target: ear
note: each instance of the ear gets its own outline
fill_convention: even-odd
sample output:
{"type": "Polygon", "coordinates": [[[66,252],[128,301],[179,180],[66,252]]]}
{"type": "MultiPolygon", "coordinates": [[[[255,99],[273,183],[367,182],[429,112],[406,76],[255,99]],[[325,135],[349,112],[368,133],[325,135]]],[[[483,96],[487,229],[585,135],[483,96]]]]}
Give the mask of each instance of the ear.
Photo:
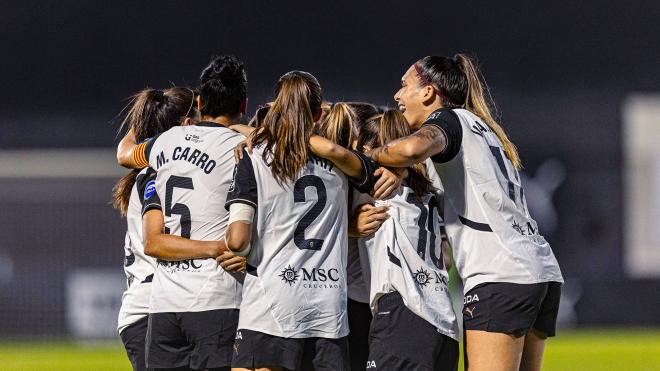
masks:
{"type": "Polygon", "coordinates": [[[434,102],[436,98],[436,94],[434,89],[432,85],[427,85],[425,86],[424,86],[419,89],[419,93],[421,100],[425,105],[429,105],[433,103],[434,102]]]}
{"type": "Polygon", "coordinates": [[[192,125],[194,124],[194,120],[188,117],[186,118],[185,118],[182,124],[182,126],[187,126],[192,125]]]}

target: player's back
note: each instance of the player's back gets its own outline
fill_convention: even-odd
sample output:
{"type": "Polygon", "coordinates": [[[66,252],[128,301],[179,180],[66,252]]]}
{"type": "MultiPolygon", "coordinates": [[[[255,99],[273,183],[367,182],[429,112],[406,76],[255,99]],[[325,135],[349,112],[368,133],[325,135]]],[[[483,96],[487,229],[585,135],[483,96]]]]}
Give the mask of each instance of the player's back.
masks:
{"type": "Polygon", "coordinates": [[[371,273],[370,286],[370,299],[372,311],[376,311],[378,301],[382,295],[395,291],[401,295],[406,306],[414,313],[433,325],[443,334],[458,339],[458,329],[455,315],[451,303],[448,286],[448,275],[444,265],[441,247],[439,204],[436,193],[417,195],[408,185],[402,184],[388,199],[374,201],[369,195],[361,194],[354,202],[354,206],[367,202],[374,202],[375,206],[387,206],[391,218],[385,221],[378,231],[371,236],[359,239],[358,245],[366,250],[371,273]]]}
{"type": "MultiPolygon", "coordinates": [[[[229,214],[223,206],[232,180],[232,171],[235,163],[233,155],[234,148],[243,140],[243,136],[219,124],[208,122],[203,122],[198,125],[175,127],[155,138],[148,155],[150,166],[157,170],[157,191],[163,205],[165,232],[196,240],[219,240],[224,237],[229,214]]],[[[240,302],[240,284],[232,275],[225,271],[212,259],[191,259],[173,262],[158,261],[157,279],[152,290],[152,312],[170,312],[199,311],[226,308],[237,308],[240,302]]]]}
{"type": "Polygon", "coordinates": [[[519,174],[508,159],[497,136],[479,117],[464,109],[456,109],[451,112],[458,117],[463,131],[461,149],[453,159],[445,163],[435,163],[436,168],[445,188],[445,222],[459,272],[465,281],[466,291],[483,282],[531,283],[562,280],[558,265],[550,247],[538,230],[537,224],[529,214],[519,174]],[[480,253],[471,252],[474,248],[480,253]]]}
{"type": "Polygon", "coordinates": [[[348,329],[346,318],[347,195],[348,185],[346,177],[329,162],[312,156],[294,181],[278,182],[273,176],[268,162],[263,157],[262,147],[257,147],[250,157],[257,192],[256,203],[257,210],[242,306],[251,310],[241,312],[239,329],[245,328],[284,337],[316,337],[337,338],[347,335],[348,329]]]}

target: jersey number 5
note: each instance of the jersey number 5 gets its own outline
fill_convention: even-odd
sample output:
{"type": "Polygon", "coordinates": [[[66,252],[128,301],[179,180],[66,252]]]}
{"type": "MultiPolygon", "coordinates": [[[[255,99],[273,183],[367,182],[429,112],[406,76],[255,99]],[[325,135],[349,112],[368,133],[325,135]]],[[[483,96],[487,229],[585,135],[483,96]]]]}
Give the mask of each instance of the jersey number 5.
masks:
{"type": "Polygon", "coordinates": [[[323,239],[305,239],[305,230],[311,225],[324,209],[327,199],[326,188],[321,178],[314,175],[305,175],[296,181],[294,185],[294,203],[306,202],[305,191],[307,187],[315,187],[317,194],[317,201],[309,211],[303,215],[302,219],[298,223],[294,232],[294,243],[299,249],[306,250],[320,250],[324,241],[323,239]]]}
{"type": "MultiPolygon", "coordinates": [[[[188,177],[183,177],[172,175],[166,182],[165,216],[170,216],[174,214],[180,215],[181,237],[190,238],[191,232],[191,216],[190,209],[185,204],[179,203],[172,205],[173,192],[174,188],[180,188],[194,190],[192,179],[188,177]]],[[[166,227],[164,232],[169,234],[169,228],[166,227]]]]}

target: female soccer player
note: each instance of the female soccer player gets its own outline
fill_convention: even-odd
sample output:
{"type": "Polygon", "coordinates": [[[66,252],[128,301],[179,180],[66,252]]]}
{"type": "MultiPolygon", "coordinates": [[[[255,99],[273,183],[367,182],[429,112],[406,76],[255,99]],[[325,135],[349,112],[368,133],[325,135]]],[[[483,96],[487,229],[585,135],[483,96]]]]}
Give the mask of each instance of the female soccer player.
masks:
{"type": "MultiPolygon", "coordinates": [[[[447,287],[448,277],[440,244],[440,224],[439,205],[435,190],[423,164],[418,164],[408,168],[408,177],[391,197],[375,204],[387,206],[391,217],[372,236],[359,239],[358,247],[367,251],[370,276],[370,303],[374,318],[371,325],[367,368],[377,370],[456,370],[458,362],[458,326],[447,287]],[[411,343],[410,339],[424,339],[411,343]]],[[[358,143],[358,150],[368,150],[409,134],[411,131],[402,113],[390,109],[383,114],[372,118],[361,128],[358,143]]],[[[368,195],[356,195],[354,205],[375,201],[368,195]]]]}
{"type": "Polygon", "coordinates": [[[311,370],[348,370],[346,305],[347,181],[345,174],[361,180],[353,184],[366,193],[371,189],[373,171],[369,161],[323,138],[312,136],[314,125],[321,113],[321,88],[316,78],[307,72],[293,71],[282,76],[276,86],[276,98],[265,118],[261,130],[250,138],[254,146],[252,155],[244,153],[236,168],[232,190],[227,200],[230,218],[226,244],[230,249],[249,256],[232,368],[236,370],[311,370]],[[321,148],[332,143],[333,150],[325,153],[333,162],[312,155],[310,148],[321,148]]]}
{"type": "MultiPolygon", "coordinates": [[[[247,80],[243,63],[233,56],[221,56],[213,59],[207,68],[202,72],[197,105],[202,121],[194,125],[176,127],[130,150],[131,156],[120,150],[118,157],[131,165],[144,166],[149,165],[157,171],[156,191],[163,203],[165,234],[172,234],[195,240],[220,241],[224,238],[228,214],[223,206],[232,180],[233,150],[245,137],[226,127],[239,121],[245,111],[247,99],[247,80]]],[[[177,255],[186,251],[182,247],[159,243],[157,238],[152,254],[159,257],[152,291],[147,342],[147,366],[157,368],[228,369],[231,361],[233,340],[238,318],[243,274],[235,274],[219,267],[215,260],[204,258],[200,259],[184,258],[177,255]]],[[[145,235],[162,235],[162,224],[150,224],[145,214],[145,235]]],[[[147,237],[147,248],[151,245],[147,237]]]]}
{"type": "MultiPolygon", "coordinates": [[[[128,229],[125,240],[125,271],[127,278],[127,288],[122,297],[122,303],[118,320],[118,329],[134,370],[146,370],[145,359],[145,339],[147,331],[147,316],[149,312],[149,301],[152,283],[157,260],[145,254],[143,243],[142,222],[142,210],[148,207],[149,200],[154,198],[154,188],[153,181],[155,173],[149,169],[132,171],[120,179],[113,190],[113,204],[127,220],[128,229]]],[[[128,126],[135,139],[140,142],[164,132],[173,126],[190,120],[195,116],[194,93],[190,89],[177,87],[163,90],[145,89],[134,96],[130,108],[122,126],[128,126]]],[[[222,245],[218,242],[210,241],[201,243],[203,247],[209,251],[218,251],[222,245]]],[[[178,236],[167,236],[176,243],[178,236]]],[[[217,252],[214,256],[221,254],[217,252]]]]}
{"type": "Polygon", "coordinates": [[[545,338],[554,336],[562,279],[558,264],[549,245],[539,233],[537,225],[529,214],[518,173],[521,163],[515,147],[492,116],[485,95],[487,87],[481,83],[478,70],[469,57],[459,54],[453,57],[428,56],[416,61],[403,75],[401,87],[394,97],[415,133],[373,150],[370,155],[381,164],[388,166],[410,166],[431,157],[445,189],[444,217],[457,268],[464,282],[464,321],[467,365],[469,370],[540,370],[545,338]]]}

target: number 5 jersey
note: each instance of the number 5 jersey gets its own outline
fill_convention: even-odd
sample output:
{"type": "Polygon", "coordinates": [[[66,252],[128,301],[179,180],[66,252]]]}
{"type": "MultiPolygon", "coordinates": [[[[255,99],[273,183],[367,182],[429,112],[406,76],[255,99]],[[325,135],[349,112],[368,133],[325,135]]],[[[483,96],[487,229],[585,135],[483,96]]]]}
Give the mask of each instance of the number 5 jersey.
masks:
{"type": "MultiPolygon", "coordinates": [[[[231,182],[234,165],[234,149],[245,137],[219,124],[211,122],[202,122],[196,125],[174,127],[136,148],[133,155],[148,161],[150,167],[157,171],[156,190],[161,201],[164,218],[165,232],[195,240],[210,241],[223,239],[227,228],[228,214],[224,206],[231,182]]],[[[195,312],[222,309],[240,308],[242,274],[235,274],[225,271],[213,258],[176,261],[158,260],[152,290],[150,308],[150,313],[171,312],[195,312]]]]}

